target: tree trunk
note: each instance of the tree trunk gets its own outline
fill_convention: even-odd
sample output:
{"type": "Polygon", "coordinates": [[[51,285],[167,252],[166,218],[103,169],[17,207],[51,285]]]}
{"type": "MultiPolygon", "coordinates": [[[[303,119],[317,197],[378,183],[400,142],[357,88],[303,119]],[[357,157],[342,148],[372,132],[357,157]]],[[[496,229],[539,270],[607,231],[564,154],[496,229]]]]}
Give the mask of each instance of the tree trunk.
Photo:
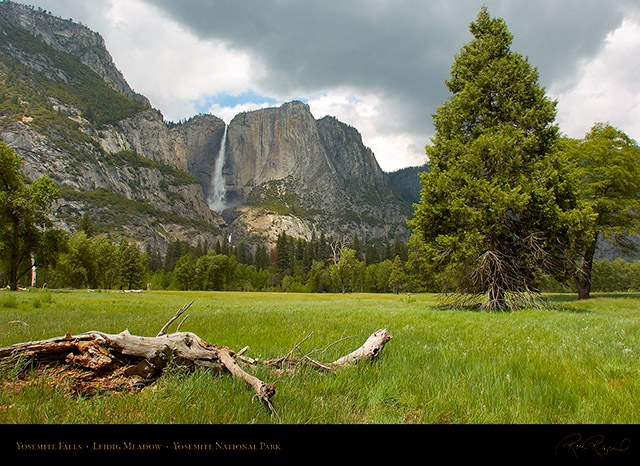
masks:
{"type": "Polygon", "coordinates": [[[486,308],[493,311],[503,311],[507,309],[506,296],[504,291],[500,286],[490,287],[489,293],[489,297],[486,304],[486,308]]]}
{"type": "Polygon", "coordinates": [[[380,329],[369,337],[362,346],[349,354],[331,363],[331,367],[341,367],[350,364],[356,363],[361,360],[371,360],[375,358],[388,341],[389,341],[393,338],[387,329],[380,329]]]}
{"type": "Polygon", "coordinates": [[[596,233],[591,244],[588,245],[584,253],[580,266],[575,274],[575,282],[578,294],[578,299],[581,300],[590,298],[591,284],[593,260],[597,246],[598,233],[596,233]]]}
{"type": "Polygon", "coordinates": [[[30,256],[31,260],[31,287],[36,287],[37,283],[37,271],[35,259],[33,252],[30,256]]]}
{"type": "Polygon", "coordinates": [[[12,228],[13,228],[12,243],[9,247],[10,251],[9,254],[8,279],[10,289],[14,291],[18,289],[18,283],[19,261],[20,239],[20,235],[18,234],[19,220],[15,215],[12,219],[13,223],[12,228]]]}

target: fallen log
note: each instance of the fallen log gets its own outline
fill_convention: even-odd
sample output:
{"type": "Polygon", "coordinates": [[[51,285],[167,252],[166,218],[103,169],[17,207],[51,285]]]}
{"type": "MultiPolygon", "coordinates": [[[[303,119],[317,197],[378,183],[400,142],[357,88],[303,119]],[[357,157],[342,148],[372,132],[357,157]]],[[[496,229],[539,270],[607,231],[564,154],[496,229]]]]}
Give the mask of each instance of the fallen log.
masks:
{"type": "Polygon", "coordinates": [[[243,379],[254,389],[256,397],[271,407],[271,398],[275,393],[273,386],[265,383],[243,371],[234,360],[234,352],[229,348],[208,343],[193,333],[187,332],[172,333],[154,337],[144,337],[133,335],[126,330],[118,334],[109,334],[97,331],[92,331],[77,335],[70,335],[39,341],[20,343],[0,349],[0,363],[21,360],[37,366],[59,363],[65,364],[76,370],[77,382],[74,387],[82,394],[93,394],[90,388],[98,389],[99,385],[98,379],[111,380],[115,378],[137,376],[147,380],[160,376],[169,363],[190,370],[201,367],[210,370],[215,374],[226,371],[235,377],[243,379]]]}
{"type": "MultiPolygon", "coordinates": [[[[258,360],[243,356],[248,346],[237,353],[227,347],[208,343],[194,333],[178,331],[186,318],[181,321],[177,332],[166,334],[168,327],[184,313],[192,303],[183,307],[166,323],[155,337],[134,336],[127,330],[117,334],[92,331],[76,335],[69,334],[45,340],[17,343],[0,349],[0,364],[21,364],[25,369],[51,367],[64,379],[71,382],[71,389],[83,395],[94,395],[102,390],[129,389],[140,386],[140,380],[148,382],[160,376],[170,366],[188,369],[203,368],[216,374],[227,372],[235,378],[244,380],[254,391],[254,397],[263,402],[277,416],[271,400],[275,394],[275,383],[269,384],[244,371],[237,362],[255,365],[258,360]]],[[[351,353],[331,363],[323,364],[310,358],[309,352],[299,360],[292,359],[291,355],[311,334],[294,347],[285,357],[262,362],[269,367],[290,368],[303,363],[308,363],[325,370],[332,370],[364,360],[373,360],[392,337],[386,329],[381,329],[370,336],[362,346],[351,353]]]]}

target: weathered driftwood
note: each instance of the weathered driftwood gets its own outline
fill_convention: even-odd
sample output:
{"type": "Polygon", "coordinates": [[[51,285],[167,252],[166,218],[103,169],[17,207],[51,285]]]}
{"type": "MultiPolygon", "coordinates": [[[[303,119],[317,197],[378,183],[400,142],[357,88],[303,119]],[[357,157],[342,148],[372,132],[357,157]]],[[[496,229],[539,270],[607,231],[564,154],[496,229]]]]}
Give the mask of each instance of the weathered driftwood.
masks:
{"type": "Polygon", "coordinates": [[[362,346],[351,353],[338,359],[331,364],[334,367],[339,367],[355,363],[361,360],[371,360],[376,357],[388,341],[392,339],[392,336],[387,329],[380,329],[369,337],[362,346]]]}
{"type": "MultiPolygon", "coordinates": [[[[75,370],[74,375],[78,391],[91,394],[92,380],[111,381],[106,386],[111,388],[136,376],[147,380],[161,375],[169,364],[190,369],[201,367],[217,373],[226,371],[236,378],[244,380],[255,392],[255,397],[262,401],[275,413],[271,400],[275,393],[275,385],[264,382],[243,370],[238,363],[258,364],[257,360],[243,356],[248,346],[237,353],[227,347],[210,344],[191,332],[166,333],[168,327],[187,310],[190,304],[180,309],[167,323],[155,337],[145,337],[133,335],[127,330],[117,334],[110,334],[98,331],[92,331],[77,335],[68,334],[62,337],[14,344],[0,349],[0,364],[22,361],[33,367],[49,366],[53,364],[75,370]]],[[[271,367],[293,367],[301,363],[308,363],[325,370],[331,370],[363,360],[375,358],[392,336],[385,328],[371,335],[361,347],[349,354],[331,363],[325,364],[315,361],[309,357],[313,352],[305,354],[298,362],[290,357],[311,334],[299,343],[284,357],[262,362],[271,367]]]]}
{"type": "Polygon", "coordinates": [[[290,368],[298,365],[307,363],[319,368],[330,371],[348,365],[356,363],[362,360],[371,360],[376,357],[388,341],[393,338],[390,332],[386,329],[380,329],[372,334],[361,347],[331,363],[321,363],[311,358],[310,355],[316,352],[321,352],[338,343],[346,339],[342,338],[332,343],[322,350],[314,350],[305,354],[299,359],[293,359],[291,356],[301,345],[305,341],[313,334],[309,333],[303,340],[298,343],[283,357],[266,361],[264,363],[269,366],[284,368],[290,368]]]}

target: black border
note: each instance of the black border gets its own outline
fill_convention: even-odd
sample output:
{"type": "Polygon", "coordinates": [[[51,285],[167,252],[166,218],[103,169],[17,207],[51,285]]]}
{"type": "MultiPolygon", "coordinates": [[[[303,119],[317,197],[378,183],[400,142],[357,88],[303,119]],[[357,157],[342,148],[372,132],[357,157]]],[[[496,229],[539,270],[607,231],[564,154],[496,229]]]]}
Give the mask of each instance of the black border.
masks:
{"type": "Polygon", "coordinates": [[[21,425],[0,425],[0,455],[18,460],[93,459],[103,458],[111,462],[126,458],[151,459],[205,460],[258,458],[275,461],[305,458],[323,460],[342,458],[379,459],[383,457],[436,459],[444,457],[455,460],[555,461],[565,464],[585,460],[614,460],[627,462],[640,459],[640,426],[632,425],[265,425],[214,424],[210,425],[99,425],[21,425]]]}

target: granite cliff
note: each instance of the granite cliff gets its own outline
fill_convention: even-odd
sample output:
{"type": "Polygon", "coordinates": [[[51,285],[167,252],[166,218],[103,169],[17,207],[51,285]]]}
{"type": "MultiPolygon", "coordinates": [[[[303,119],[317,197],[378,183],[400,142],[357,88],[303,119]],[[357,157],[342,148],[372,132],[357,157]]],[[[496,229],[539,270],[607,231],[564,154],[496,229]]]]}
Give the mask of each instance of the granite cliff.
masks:
{"type": "Polygon", "coordinates": [[[146,98],[133,91],[116,67],[100,35],[79,24],[53,16],[45,11],[7,1],[0,3],[0,80],[5,84],[0,95],[0,139],[14,149],[25,160],[24,171],[31,179],[46,173],[60,185],[63,197],[54,211],[58,225],[73,232],[83,214],[89,213],[101,230],[117,237],[124,235],[163,251],[172,240],[212,243],[224,234],[249,243],[273,242],[282,230],[293,236],[310,238],[314,232],[351,239],[355,232],[363,239],[408,237],[406,221],[412,212],[410,200],[391,185],[391,177],[381,170],[372,151],[365,146],[358,131],[330,116],[316,120],[306,104],[298,102],[237,115],[228,125],[213,115],[199,115],[179,124],[168,123],[146,98]]]}
{"type": "Polygon", "coordinates": [[[357,130],[331,117],[315,120],[306,103],[292,102],[277,108],[271,108],[238,115],[230,122],[227,135],[226,162],[223,169],[227,201],[232,210],[229,214],[231,228],[240,234],[244,231],[273,239],[283,229],[294,227],[305,232],[301,235],[310,238],[314,231],[350,238],[356,231],[361,238],[382,238],[406,235],[407,205],[391,189],[371,150],[365,147],[357,130]],[[265,216],[272,219],[273,228],[265,227],[265,216]]]}

